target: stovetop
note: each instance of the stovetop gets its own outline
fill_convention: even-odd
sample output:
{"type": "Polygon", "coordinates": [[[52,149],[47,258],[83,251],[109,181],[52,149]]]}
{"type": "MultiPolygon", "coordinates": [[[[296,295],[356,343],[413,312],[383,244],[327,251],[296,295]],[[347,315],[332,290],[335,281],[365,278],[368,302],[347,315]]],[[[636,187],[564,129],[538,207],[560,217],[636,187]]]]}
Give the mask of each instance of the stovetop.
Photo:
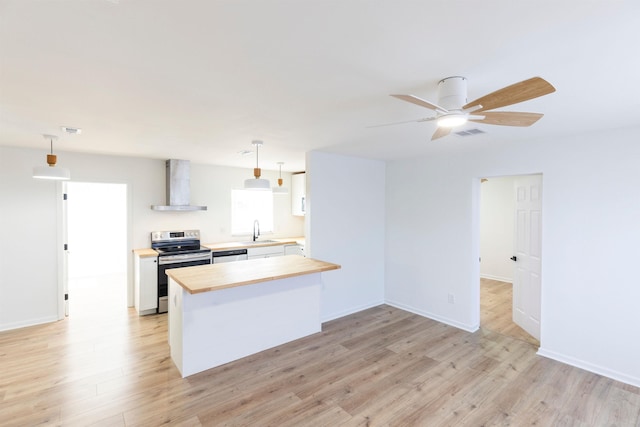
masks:
{"type": "Polygon", "coordinates": [[[183,254],[204,253],[212,251],[208,248],[201,246],[200,241],[200,234],[199,230],[184,230],[182,231],[157,231],[151,233],[151,248],[156,250],[161,255],[170,255],[183,254]]]}

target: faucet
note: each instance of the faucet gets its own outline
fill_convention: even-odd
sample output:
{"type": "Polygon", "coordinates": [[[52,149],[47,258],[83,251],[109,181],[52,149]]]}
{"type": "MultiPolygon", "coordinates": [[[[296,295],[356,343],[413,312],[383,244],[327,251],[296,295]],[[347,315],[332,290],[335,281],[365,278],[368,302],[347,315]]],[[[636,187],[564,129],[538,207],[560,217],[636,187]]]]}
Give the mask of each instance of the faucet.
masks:
{"type": "Polygon", "coordinates": [[[256,219],[255,221],[254,219],[253,230],[253,241],[255,242],[260,235],[259,221],[256,219]]]}

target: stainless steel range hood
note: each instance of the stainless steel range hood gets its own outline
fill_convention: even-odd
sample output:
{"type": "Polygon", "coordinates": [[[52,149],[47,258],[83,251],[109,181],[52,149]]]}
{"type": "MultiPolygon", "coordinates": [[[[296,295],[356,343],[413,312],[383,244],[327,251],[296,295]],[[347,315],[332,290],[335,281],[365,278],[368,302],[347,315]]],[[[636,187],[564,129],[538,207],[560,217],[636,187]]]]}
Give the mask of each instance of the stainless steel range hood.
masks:
{"type": "Polygon", "coordinates": [[[166,205],[152,205],[151,209],[159,211],[190,211],[207,210],[207,206],[194,206],[190,205],[190,162],[186,160],[171,159],[166,161],[166,205]]]}

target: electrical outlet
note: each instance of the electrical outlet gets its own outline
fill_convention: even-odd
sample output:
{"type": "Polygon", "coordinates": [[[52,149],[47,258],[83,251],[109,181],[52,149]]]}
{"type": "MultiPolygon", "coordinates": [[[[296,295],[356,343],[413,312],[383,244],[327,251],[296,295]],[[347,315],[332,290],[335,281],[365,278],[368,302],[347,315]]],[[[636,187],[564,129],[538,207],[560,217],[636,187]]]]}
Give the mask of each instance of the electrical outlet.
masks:
{"type": "Polygon", "coordinates": [[[449,293],[448,296],[448,303],[450,304],[454,304],[455,302],[455,298],[453,294],[449,293]]]}

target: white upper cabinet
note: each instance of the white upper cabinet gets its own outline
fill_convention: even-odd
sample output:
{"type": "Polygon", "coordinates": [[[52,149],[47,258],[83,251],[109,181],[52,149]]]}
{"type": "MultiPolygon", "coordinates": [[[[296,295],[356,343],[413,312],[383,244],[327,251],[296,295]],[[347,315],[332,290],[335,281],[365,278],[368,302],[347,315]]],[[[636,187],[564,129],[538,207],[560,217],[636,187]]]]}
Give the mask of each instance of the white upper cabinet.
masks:
{"type": "Polygon", "coordinates": [[[306,173],[299,173],[297,174],[293,174],[291,178],[292,184],[291,183],[292,191],[291,189],[292,205],[292,215],[297,216],[304,216],[306,211],[306,173]]]}

